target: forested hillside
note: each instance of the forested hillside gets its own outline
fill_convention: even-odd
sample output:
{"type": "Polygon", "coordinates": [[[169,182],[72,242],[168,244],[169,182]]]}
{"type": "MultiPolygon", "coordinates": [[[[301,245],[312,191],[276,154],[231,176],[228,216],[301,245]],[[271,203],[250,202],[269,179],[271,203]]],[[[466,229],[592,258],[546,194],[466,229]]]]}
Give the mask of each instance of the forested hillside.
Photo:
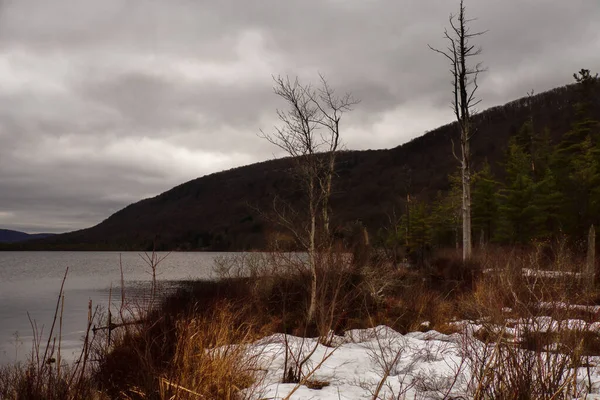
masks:
{"type": "MultiPolygon", "coordinates": [[[[544,95],[522,100],[512,105],[529,111],[529,116],[522,121],[520,126],[513,126],[501,152],[489,151],[487,159],[479,163],[472,184],[472,197],[473,239],[483,244],[490,242],[525,245],[537,241],[553,239],[564,236],[574,244],[586,235],[591,225],[598,225],[600,218],[600,137],[598,79],[585,69],[574,75],[578,84],[569,88],[576,97],[568,103],[550,103],[553,99],[544,95]],[[552,104],[554,116],[537,115],[534,110],[539,101],[552,104]],[[568,114],[570,118],[561,126],[552,127],[552,119],[558,120],[568,114]]],[[[450,177],[450,189],[433,199],[415,199],[409,203],[396,230],[388,240],[404,243],[415,251],[422,252],[429,246],[457,245],[461,227],[460,214],[460,180],[457,173],[450,177]]]]}
{"type": "MultiPolygon", "coordinates": [[[[477,131],[472,141],[473,169],[478,172],[473,184],[473,233],[475,242],[525,243],[563,233],[575,238],[584,235],[590,224],[599,221],[600,135],[597,122],[600,118],[600,86],[593,77],[577,75],[580,82],[514,101],[482,112],[474,118],[477,131]]],[[[130,205],[94,227],[10,247],[22,249],[133,249],[230,250],[263,249],[271,236],[282,229],[270,219],[275,195],[296,206],[303,198],[291,175],[290,159],[277,159],[209,175],[185,183],[155,197],[130,205]]],[[[333,225],[340,238],[348,237],[357,223],[363,224],[382,243],[406,243],[416,252],[432,246],[453,246],[461,223],[456,215],[458,187],[452,184],[458,165],[452,154],[452,140],[457,138],[456,126],[449,123],[405,144],[388,150],[346,151],[338,156],[332,201],[333,225]]]]}

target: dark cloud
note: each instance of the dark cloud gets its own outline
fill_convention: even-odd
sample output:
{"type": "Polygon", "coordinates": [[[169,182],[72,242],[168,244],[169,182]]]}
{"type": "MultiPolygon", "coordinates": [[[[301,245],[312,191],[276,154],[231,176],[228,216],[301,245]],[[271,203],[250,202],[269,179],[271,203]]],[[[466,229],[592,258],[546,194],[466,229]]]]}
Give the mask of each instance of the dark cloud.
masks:
{"type": "MultiPolygon", "coordinates": [[[[315,81],[320,71],[339,92],[351,92],[362,101],[344,121],[346,147],[355,149],[393,147],[453,119],[449,108],[450,80],[445,61],[426,46],[444,47],[443,30],[458,3],[445,0],[262,0],[127,0],[3,0],[0,5],[0,227],[34,231],[62,231],[91,226],[131,202],[157,194],[177,184],[208,173],[273,157],[277,150],[258,138],[259,129],[270,130],[276,122],[274,110],[282,105],[271,90],[273,74],[299,76],[304,82],[315,81]]],[[[521,97],[532,89],[538,92],[570,82],[572,73],[582,67],[600,70],[600,32],[596,27],[600,12],[595,0],[467,1],[475,30],[490,30],[477,41],[485,49],[481,59],[489,69],[481,78],[481,109],[521,97]]]]}

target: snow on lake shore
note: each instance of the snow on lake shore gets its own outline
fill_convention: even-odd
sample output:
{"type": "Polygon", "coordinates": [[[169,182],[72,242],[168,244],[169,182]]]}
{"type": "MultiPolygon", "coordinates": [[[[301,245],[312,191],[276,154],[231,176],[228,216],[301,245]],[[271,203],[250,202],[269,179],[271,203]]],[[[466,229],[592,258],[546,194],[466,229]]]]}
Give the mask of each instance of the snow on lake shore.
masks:
{"type": "MultiPolygon", "coordinates": [[[[347,399],[432,399],[469,398],[471,377],[468,357],[462,357],[465,353],[465,335],[457,333],[448,336],[434,331],[425,332],[414,332],[404,335],[384,326],[370,329],[349,331],[343,336],[331,336],[331,346],[324,346],[315,339],[309,339],[280,334],[264,338],[249,347],[248,352],[257,357],[261,372],[255,386],[247,391],[248,397],[255,399],[295,399],[334,400],[347,399]],[[301,370],[307,378],[305,384],[282,383],[287,349],[287,367],[295,365],[294,360],[308,359],[301,370]],[[378,396],[374,397],[379,388],[378,396]]],[[[592,367],[590,377],[594,394],[600,392],[600,378],[597,368],[592,367]]],[[[589,381],[584,368],[580,368],[577,377],[583,392],[589,381]]],[[[587,399],[600,399],[600,395],[587,394],[587,399]]],[[[599,360],[595,357],[589,360],[595,364],[599,360]]]]}

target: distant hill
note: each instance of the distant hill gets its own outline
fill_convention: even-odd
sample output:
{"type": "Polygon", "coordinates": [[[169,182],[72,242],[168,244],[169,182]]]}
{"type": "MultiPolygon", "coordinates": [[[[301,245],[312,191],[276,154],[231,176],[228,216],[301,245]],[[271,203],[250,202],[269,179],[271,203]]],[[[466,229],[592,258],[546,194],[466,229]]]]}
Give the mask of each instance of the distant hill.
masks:
{"type": "MultiPolygon", "coordinates": [[[[263,215],[273,209],[273,198],[276,194],[297,205],[302,197],[290,175],[290,159],[277,159],[216,173],[189,181],[155,197],[139,201],[117,212],[101,223],[90,228],[11,246],[22,249],[93,249],[138,250],[151,249],[154,244],[157,249],[204,250],[222,251],[231,250],[261,249],[265,247],[267,236],[277,230],[276,225],[263,215]]],[[[457,170],[457,162],[452,156],[451,139],[457,140],[456,124],[447,124],[398,147],[386,150],[346,151],[338,156],[337,173],[332,200],[334,215],[333,223],[338,229],[350,226],[359,219],[372,233],[388,222],[390,216],[407,195],[430,199],[438,192],[449,188],[448,175],[457,170]]],[[[471,143],[474,168],[478,168],[486,160],[490,163],[494,172],[502,179],[502,162],[510,135],[516,133],[526,120],[532,117],[535,130],[548,129],[555,141],[569,129],[574,115],[572,106],[580,94],[573,84],[486,110],[475,117],[477,132],[471,143]]]]}
{"type": "Polygon", "coordinates": [[[39,234],[29,234],[22,232],[12,230],[0,229],[0,243],[14,243],[23,242],[35,239],[41,239],[49,237],[55,235],[51,234],[47,234],[43,233],[39,234]]]}

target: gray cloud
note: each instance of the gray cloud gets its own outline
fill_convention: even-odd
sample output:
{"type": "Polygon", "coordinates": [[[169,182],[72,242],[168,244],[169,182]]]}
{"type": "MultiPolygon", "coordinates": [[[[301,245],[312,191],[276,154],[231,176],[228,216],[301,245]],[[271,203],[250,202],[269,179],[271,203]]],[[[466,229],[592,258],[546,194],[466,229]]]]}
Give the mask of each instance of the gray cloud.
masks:
{"type": "MultiPolygon", "coordinates": [[[[448,65],[426,45],[443,46],[442,32],[458,3],[445,0],[267,0],[259,1],[221,0],[103,0],[3,0],[0,10],[0,227],[31,231],[63,231],[92,226],[133,201],[157,194],[187,180],[216,171],[273,157],[277,150],[258,138],[259,129],[270,130],[276,122],[274,109],[283,106],[271,91],[272,74],[289,74],[310,82],[321,72],[339,92],[351,92],[362,101],[344,121],[346,146],[353,149],[393,147],[451,120],[448,65]]],[[[595,0],[467,1],[468,13],[477,18],[472,29],[489,30],[479,41],[488,71],[481,77],[481,109],[520,97],[533,88],[537,93],[570,82],[572,73],[582,67],[600,70],[600,33],[596,27],[600,12],[595,0]]]]}

